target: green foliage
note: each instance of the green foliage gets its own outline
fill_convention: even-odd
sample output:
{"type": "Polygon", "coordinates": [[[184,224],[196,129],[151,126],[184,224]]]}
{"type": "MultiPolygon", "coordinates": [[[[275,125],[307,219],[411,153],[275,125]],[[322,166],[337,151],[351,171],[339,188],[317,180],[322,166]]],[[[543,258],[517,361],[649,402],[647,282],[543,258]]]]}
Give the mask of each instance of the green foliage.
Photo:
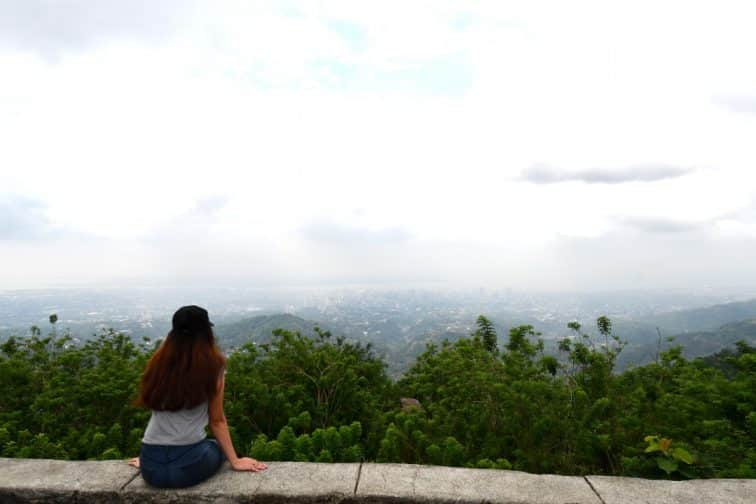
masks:
{"type": "MultiPolygon", "coordinates": [[[[500,349],[492,321],[480,315],[475,332],[454,342],[430,343],[403,377],[393,384],[385,373],[386,364],[372,354],[370,345],[354,344],[316,328],[312,336],[276,329],[266,344],[243,343],[228,358],[225,407],[235,447],[258,459],[333,462],[373,461],[430,464],[564,474],[608,474],[675,479],[697,477],[756,478],[756,349],[746,343],[706,359],[687,360],[679,346],[664,350],[655,363],[616,373],[616,361],[626,344],[615,334],[611,319],[599,317],[591,334],[578,321],[568,324],[567,336],[559,343],[560,357],[545,354],[541,335],[529,324],[512,328],[500,349]],[[401,409],[399,397],[417,398],[422,407],[401,409]]],[[[56,317],[50,316],[51,330],[47,337],[35,326],[28,337],[6,339],[0,347],[0,455],[7,457],[38,457],[68,459],[117,459],[137,455],[150,412],[131,407],[141,371],[157,345],[146,338],[136,345],[129,336],[108,330],[83,343],[55,330],[56,317]]]]}
{"type": "Polygon", "coordinates": [[[477,329],[473,334],[473,337],[481,339],[486,350],[494,354],[498,353],[498,345],[497,341],[498,337],[493,324],[489,319],[482,315],[479,315],[476,321],[477,329]]]}
{"type": "Polygon", "coordinates": [[[293,429],[288,425],[282,428],[275,440],[269,440],[265,434],[259,434],[250,447],[251,456],[263,460],[325,461],[332,462],[361,462],[364,449],[361,443],[362,431],[361,424],[356,421],[349,425],[343,425],[339,427],[318,428],[311,434],[303,434],[296,436],[293,429]]]}
{"type": "MultiPolygon", "coordinates": [[[[229,357],[226,378],[226,415],[230,425],[235,425],[240,439],[239,445],[248,445],[260,432],[271,438],[278,435],[287,425],[296,433],[314,435],[315,431],[359,423],[361,427],[360,436],[364,451],[374,458],[384,427],[384,412],[394,400],[393,385],[385,372],[385,363],[373,355],[370,345],[353,344],[340,337],[334,339],[330,332],[315,328],[316,338],[306,337],[297,332],[274,330],[272,342],[259,345],[247,343],[229,357]]],[[[342,456],[341,451],[328,447],[329,456],[337,459],[342,456]]],[[[322,455],[319,448],[312,456],[318,457],[322,455]]]]}
{"type": "Polygon", "coordinates": [[[643,439],[648,445],[644,451],[647,453],[657,453],[660,455],[655,458],[657,466],[665,472],[669,476],[673,473],[679,470],[682,475],[689,475],[686,471],[680,468],[680,462],[689,465],[693,464],[693,457],[684,447],[679,446],[670,439],[657,436],[647,436],[643,439]]]}
{"type": "MultiPolygon", "coordinates": [[[[124,430],[139,429],[142,433],[150,413],[135,409],[129,405],[135,394],[140,374],[149,352],[148,347],[136,345],[126,336],[111,330],[103,331],[93,339],[81,345],[75,345],[70,334],[57,335],[55,331],[43,338],[39,328],[34,328],[29,338],[10,338],[0,346],[0,386],[7,392],[0,399],[0,449],[4,456],[39,458],[93,459],[120,458],[123,453],[132,453],[137,444],[123,436],[124,430]]],[[[51,324],[57,323],[57,316],[50,315],[51,324]]]]}

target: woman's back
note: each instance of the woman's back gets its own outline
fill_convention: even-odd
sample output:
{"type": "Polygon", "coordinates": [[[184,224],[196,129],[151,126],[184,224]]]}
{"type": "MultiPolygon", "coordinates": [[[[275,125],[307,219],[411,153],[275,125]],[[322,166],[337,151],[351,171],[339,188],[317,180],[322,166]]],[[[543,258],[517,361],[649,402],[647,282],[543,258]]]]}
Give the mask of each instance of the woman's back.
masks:
{"type": "Polygon", "coordinates": [[[162,445],[186,445],[196,443],[206,438],[205,428],[208,424],[208,402],[206,401],[193,408],[170,411],[164,411],[152,410],[152,414],[144,435],[142,442],[147,444],[162,445]]]}
{"type": "Polygon", "coordinates": [[[234,469],[260,471],[268,466],[248,457],[238,457],[233,446],[223,408],[225,358],[216,344],[211,322],[205,309],[194,304],[179,309],[173,316],[172,329],[147,362],[140,383],[140,391],[133,405],[149,408],[152,413],[142,440],[140,455],[136,463],[146,483],[156,487],[171,488],[190,486],[206,479],[217,471],[226,458],[234,469]],[[205,429],[209,425],[216,439],[207,439],[205,429]],[[188,409],[184,405],[196,405],[188,409]]]}

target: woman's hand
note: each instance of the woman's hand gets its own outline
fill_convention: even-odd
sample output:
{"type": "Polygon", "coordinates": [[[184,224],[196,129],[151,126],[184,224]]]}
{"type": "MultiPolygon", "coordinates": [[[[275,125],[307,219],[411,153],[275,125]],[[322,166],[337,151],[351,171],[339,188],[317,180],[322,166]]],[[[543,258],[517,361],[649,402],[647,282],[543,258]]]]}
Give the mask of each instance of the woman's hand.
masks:
{"type": "Polygon", "coordinates": [[[129,460],[128,459],[128,464],[134,467],[139,468],[140,466],[140,461],[139,457],[135,457],[129,460]]]}
{"type": "Polygon", "coordinates": [[[233,469],[239,471],[247,471],[258,472],[263,470],[267,468],[267,465],[253,458],[245,457],[241,457],[236,460],[232,465],[231,463],[233,469]]]}

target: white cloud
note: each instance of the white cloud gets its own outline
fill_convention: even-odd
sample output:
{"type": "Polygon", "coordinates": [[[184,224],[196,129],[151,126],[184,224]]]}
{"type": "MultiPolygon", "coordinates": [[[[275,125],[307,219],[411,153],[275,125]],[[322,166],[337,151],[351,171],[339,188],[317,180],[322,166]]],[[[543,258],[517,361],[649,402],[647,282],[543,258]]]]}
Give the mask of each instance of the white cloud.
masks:
{"type": "Polygon", "coordinates": [[[691,173],[694,169],[660,164],[649,164],[624,167],[617,169],[589,169],[571,172],[563,171],[541,164],[536,164],[523,171],[522,180],[538,184],[550,184],[563,182],[578,181],[593,184],[618,184],[636,182],[653,182],[673,178],[677,178],[691,173]]]}
{"type": "Polygon", "coordinates": [[[182,15],[191,11],[192,3],[172,0],[162,0],[158,3],[142,0],[123,2],[116,0],[99,0],[95,3],[84,0],[70,0],[63,2],[52,0],[26,0],[22,2],[3,1],[0,5],[0,42],[22,51],[34,51],[49,61],[56,61],[63,52],[84,50],[113,39],[128,38],[160,42],[168,38],[180,22],[182,15]]]}
{"type": "MultiPolygon", "coordinates": [[[[0,86],[0,188],[44,203],[43,218],[53,227],[93,237],[111,259],[97,262],[86,253],[66,259],[66,278],[196,274],[273,279],[426,278],[557,285],[562,240],[596,240],[631,227],[650,248],[662,246],[646,229],[668,230],[680,223],[712,223],[700,231],[716,243],[753,236],[754,215],[722,218],[751,204],[754,194],[753,118],[721,106],[712,96],[746,96],[756,85],[756,69],[746,64],[756,37],[748,22],[754,10],[748,3],[730,3],[727,8],[686,3],[624,5],[612,2],[530,3],[365,2],[200,2],[151,18],[143,31],[136,17],[108,4],[86,12],[105,17],[107,24],[90,23],[68,11],[55,31],[43,35],[31,24],[19,25],[0,39],[0,64],[5,70],[0,86]],[[518,179],[537,162],[560,169],[549,180],[560,184],[527,184],[518,179]],[[313,242],[312,237],[346,237],[373,245],[344,250],[313,242]],[[187,253],[191,233],[206,233],[207,239],[187,253]],[[211,198],[224,203],[203,214],[196,205],[211,198]],[[582,184],[580,180],[630,183],[582,184]]],[[[53,246],[19,245],[25,253],[0,252],[34,275],[16,275],[19,266],[0,268],[0,279],[47,279],[32,263],[57,254],[53,246]]],[[[632,262],[632,250],[610,249],[614,263],[632,262]]]]}
{"type": "Polygon", "coordinates": [[[756,96],[734,95],[736,96],[718,96],[714,101],[732,111],[740,113],[756,115],[756,96]]]}

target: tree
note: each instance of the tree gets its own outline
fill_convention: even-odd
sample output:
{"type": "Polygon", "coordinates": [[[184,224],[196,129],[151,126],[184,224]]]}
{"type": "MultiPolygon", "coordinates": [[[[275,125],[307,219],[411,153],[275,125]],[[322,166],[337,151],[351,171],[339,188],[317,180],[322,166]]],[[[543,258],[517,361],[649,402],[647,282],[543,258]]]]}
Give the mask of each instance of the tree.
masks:
{"type": "Polygon", "coordinates": [[[494,354],[498,354],[497,334],[493,324],[490,320],[483,315],[479,315],[476,321],[477,326],[477,330],[473,333],[473,337],[481,338],[484,346],[486,350],[494,354]]]}
{"type": "MultiPolygon", "coordinates": [[[[614,334],[610,319],[600,316],[591,335],[577,321],[567,324],[571,334],[560,342],[561,360],[545,352],[542,337],[530,324],[511,328],[502,350],[490,345],[493,328],[483,316],[475,332],[454,342],[430,343],[405,374],[395,384],[385,375],[385,362],[371,354],[370,345],[353,344],[319,329],[313,337],[276,329],[269,344],[246,343],[228,357],[225,406],[234,445],[260,459],[332,462],[375,461],[436,464],[570,474],[606,474],[675,479],[694,477],[756,478],[756,349],[745,343],[705,359],[685,360],[680,345],[660,353],[658,361],[617,373],[614,364],[625,343],[614,334]],[[401,410],[400,397],[416,397],[424,407],[401,410]]],[[[128,335],[105,329],[86,342],[75,341],[69,333],[44,335],[36,326],[27,337],[10,337],[0,345],[0,456],[9,457],[45,457],[77,460],[119,458],[137,454],[150,412],[129,406],[136,393],[141,371],[158,344],[143,338],[137,345],[128,335]]]]}

